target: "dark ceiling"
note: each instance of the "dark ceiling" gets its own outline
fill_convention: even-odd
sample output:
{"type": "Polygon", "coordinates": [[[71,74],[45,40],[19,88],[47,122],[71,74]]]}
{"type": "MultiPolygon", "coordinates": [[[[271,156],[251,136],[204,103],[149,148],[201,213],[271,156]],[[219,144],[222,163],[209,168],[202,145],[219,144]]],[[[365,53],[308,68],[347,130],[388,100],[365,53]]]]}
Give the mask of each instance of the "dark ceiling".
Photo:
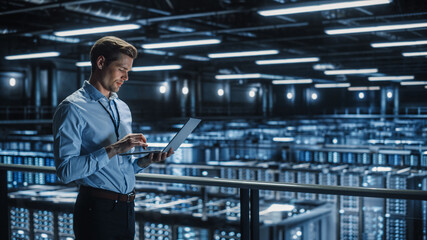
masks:
{"type": "MultiPolygon", "coordinates": [[[[259,73],[279,76],[285,78],[311,78],[316,82],[348,81],[353,85],[374,85],[367,80],[367,75],[335,75],[329,76],[314,68],[350,69],[357,68],[378,68],[378,75],[414,75],[416,80],[427,80],[427,57],[403,57],[402,52],[407,51],[411,52],[427,50],[427,45],[383,48],[372,48],[370,44],[374,42],[406,41],[427,39],[427,28],[337,35],[327,35],[324,29],[411,22],[427,21],[427,0],[395,0],[389,4],[375,6],[267,17],[259,15],[257,10],[270,9],[301,4],[314,3],[318,4],[326,1],[281,0],[271,1],[229,0],[214,1],[204,0],[195,0],[107,1],[93,0],[71,1],[36,0],[14,1],[2,0],[0,4],[0,32],[1,52],[2,56],[30,52],[59,51],[62,55],[54,60],[72,63],[81,60],[89,60],[88,51],[91,44],[103,35],[115,35],[133,43],[142,53],[133,66],[169,64],[182,64],[182,72],[202,73],[204,79],[214,81],[215,74],[234,73],[259,73]],[[141,25],[141,29],[119,32],[76,36],[70,37],[79,43],[67,43],[54,40],[53,31],[73,29],[124,23],[135,23],[141,25]],[[155,52],[143,52],[141,44],[146,43],[209,38],[219,38],[223,43],[215,45],[160,49],[155,52]],[[280,54],[267,56],[212,59],[207,58],[207,53],[259,50],[278,49],[280,54]],[[321,61],[314,63],[281,64],[271,65],[256,65],[255,60],[264,59],[297,58],[302,57],[319,57],[321,61]],[[189,60],[189,55],[203,57],[206,61],[189,60]]],[[[7,61],[7,65],[13,65],[12,61],[7,61]]],[[[390,83],[381,81],[382,86],[390,83]]],[[[251,81],[271,81],[265,79],[251,81]]]]}

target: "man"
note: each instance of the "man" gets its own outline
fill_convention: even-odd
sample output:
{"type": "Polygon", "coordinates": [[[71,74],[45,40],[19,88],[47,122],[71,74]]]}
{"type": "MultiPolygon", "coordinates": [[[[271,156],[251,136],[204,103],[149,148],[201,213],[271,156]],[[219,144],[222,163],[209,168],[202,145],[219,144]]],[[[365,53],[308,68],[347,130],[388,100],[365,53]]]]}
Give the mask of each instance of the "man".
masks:
{"type": "Polygon", "coordinates": [[[172,149],[167,153],[150,155],[135,160],[131,157],[118,155],[132,150],[135,146],[147,147],[147,141],[143,134],[132,133],[131,125],[132,121],[130,111],[127,105],[118,98],[117,94],[122,84],[128,80],[128,74],[137,55],[137,49],[125,41],[116,37],[108,36],[100,39],[94,44],[90,52],[91,56],[92,69],[89,81],[85,81],[82,88],[70,95],[58,106],[53,119],[54,151],[57,174],[60,180],[65,183],[74,182],[80,186],[79,192],[74,209],[74,230],[76,239],[133,239],[135,232],[134,198],[135,174],[147,167],[153,162],[163,161],[173,153],[172,149]]]}

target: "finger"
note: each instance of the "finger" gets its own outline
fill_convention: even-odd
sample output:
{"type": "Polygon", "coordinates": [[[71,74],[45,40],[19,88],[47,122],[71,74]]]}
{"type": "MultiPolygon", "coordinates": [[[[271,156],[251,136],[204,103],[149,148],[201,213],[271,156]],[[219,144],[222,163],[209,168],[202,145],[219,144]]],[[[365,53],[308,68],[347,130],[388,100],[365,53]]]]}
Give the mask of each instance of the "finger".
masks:
{"type": "Polygon", "coordinates": [[[162,161],[165,161],[167,157],[167,153],[163,153],[162,156],[162,161]]]}
{"type": "Polygon", "coordinates": [[[153,155],[155,154],[151,153],[150,152],[149,157],[150,162],[153,162],[153,155]]]}
{"type": "Polygon", "coordinates": [[[162,153],[158,153],[160,154],[157,154],[157,160],[155,161],[160,162],[162,158],[162,153]]]}
{"type": "Polygon", "coordinates": [[[173,148],[170,148],[167,154],[167,158],[168,157],[174,154],[173,148]]]}

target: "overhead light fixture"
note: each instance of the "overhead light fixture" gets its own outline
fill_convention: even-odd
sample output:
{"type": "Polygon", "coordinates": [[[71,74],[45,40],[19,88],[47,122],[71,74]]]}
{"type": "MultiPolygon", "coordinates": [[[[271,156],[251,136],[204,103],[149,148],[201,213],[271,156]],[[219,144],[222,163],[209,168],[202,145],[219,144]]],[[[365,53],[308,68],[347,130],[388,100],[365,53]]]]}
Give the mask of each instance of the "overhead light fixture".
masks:
{"type": "Polygon", "coordinates": [[[313,80],[311,79],[294,79],[292,80],[274,80],[273,79],[272,84],[277,85],[281,85],[298,84],[309,84],[313,82],[313,80]]]}
{"type": "Polygon", "coordinates": [[[337,75],[354,74],[362,74],[377,73],[378,71],[378,69],[374,68],[372,69],[352,69],[334,70],[328,70],[324,71],[324,74],[327,75],[337,75]]]}
{"type": "Polygon", "coordinates": [[[170,42],[158,43],[142,44],[142,48],[147,49],[169,48],[178,47],[194,46],[203,45],[218,44],[222,42],[218,39],[202,39],[200,40],[196,40],[180,41],[170,42]]]}
{"type": "Polygon", "coordinates": [[[388,76],[372,77],[368,77],[368,80],[371,81],[392,81],[409,80],[413,80],[414,78],[414,76],[408,75],[406,76],[388,76]]]}
{"type": "Polygon", "coordinates": [[[181,58],[190,60],[197,61],[205,62],[211,60],[208,58],[203,56],[193,55],[185,55],[181,56],[181,58]]]}
{"type": "Polygon", "coordinates": [[[273,79],[284,78],[280,76],[256,73],[251,73],[249,74],[231,74],[217,75],[214,77],[218,80],[237,79],[255,79],[260,78],[273,79]]]}
{"type": "Polygon", "coordinates": [[[407,23],[395,24],[379,25],[360,27],[347,28],[343,28],[325,29],[325,33],[329,35],[348,34],[357,33],[374,32],[381,31],[402,30],[420,28],[426,28],[427,26],[427,22],[417,22],[415,23],[407,23]]]}
{"type": "Polygon", "coordinates": [[[421,45],[425,45],[427,44],[427,40],[418,40],[414,41],[408,41],[390,42],[381,42],[371,43],[371,46],[374,48],[394,47],[405,46],[412,46],[421,45]]]}
{"type": "Polygon", "coordinates": [[[54,32],[54,35],[63,37],[68,36],[72,36],[83,35],[101,33],[112,32],[123,31],[139,29],[141,26],[137,24],[120,24],[122,25],[117,25],[101,27],[96,27],[80,29],[63,31],[58,31],[54,32]]]}
{"type": "Polygon", "coordinates": [[[373,91],[380,90],[380,87],[378,86],[360,86],[356,87],[350,87],[346,90],[351,91],[373,91]]]}
{"type": "Polygon", "coordinates": [[[280,52],[277,50],[261,50],[257,51],[244,51],[236,52],[218,53],[214,53],[208,54],[208,57],[211,58],[221,58],[240,57],[255,56],[268,55],[272,55],[277,54],[280,52]]]}
{"type": "Polygon", "coordinates": [[[8,60],[15,60],[30,59],[39,58],[56,57],[60,55],[60,53],[58,52],[44,52],[40,53],[35,53],[27,54],[13,55],[5,56],[5,59],[8,60]]]}
{"type": "Polygon", "coordinates": [[[426,84],[425,89],[427,89],[427,85],[426,84]]]}
{"type": "Polygon", "coordinates": [[[69,43],[79,43],[80,41],[80,39],[78,38],[68,38],[56,36],[53,35],[41,34],[39,37],[42,39],[53,41],[69,43]]]}
{"type": "Polygon", "coordinates": [[[314,87],[317,88],[343,88],[350,87],[350,83],[326,83],[324,84],[315,84],[314,87]]]}
{"type": "Polygon", "coordinates": [[[427,51],[425,52],[405,52],[401,54],[405,57],[423,56],[427,56],[427,51]]]}
{"type": "Polygon", "coordinates": [[[416,85],[427,85],[427,81],[409,81],[407,82],[403,82],[399,83],[403,86],[416,85]]]}
{"type": "Polygon", "coordinates": [[[182,66],[180,65],[158,65],[154,66],[145,66],[133,67],[131,71],[137,72],[142,71],[153,71],[170,70],[177,70],[182,68],[182,66]]]}
{"type": "Polygon", "coordinates": [[[273,137],[273,141],[276,142],[292,142],[296,139],[293,137],[273,137]]]}
{"type": "Polygon", "coordinates": [[[92,66],[90,61],[84,61],[80,62],[76,62],[76,64],[74,64],[78,67],[90,67],[92,66]]]}
{"type": "Polygon", "coordinates": [[[256,64],[259,65],[280,64],[286,64],[297,63],[314,62],[318,62],[320,58],[316,57],[308,57],[306,58],[298,58],[280,59],[262,60],[260,60],[256,61],[256,64]]]}
{"type": "Polygon", "coordinates": [[[310,5],[304,4],[293,4],[295,5],[290,7],[272,10],[266,10],[258,11],[259,14],[263,16],[269,16],[286,15],[299,13],[314,12],[330,10],[339,9],[352,8],[368,6],[374,5],[385,4],[389,4],[392,0],[361,0],[357,1],[337,1],[325,3],[318,2],[314,4],[312,2],[310,5]]]}

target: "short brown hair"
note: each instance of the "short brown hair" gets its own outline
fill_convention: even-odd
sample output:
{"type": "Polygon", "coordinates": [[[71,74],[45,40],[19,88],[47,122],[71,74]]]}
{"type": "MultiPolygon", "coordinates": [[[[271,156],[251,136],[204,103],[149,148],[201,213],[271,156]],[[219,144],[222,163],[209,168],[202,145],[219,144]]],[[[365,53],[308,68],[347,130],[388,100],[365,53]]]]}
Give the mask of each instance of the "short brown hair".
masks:
{"type": "Polygon", "coordinates": [[[93,73],[96,68],[96,62],[99,56],[104,56],[106,60],[105,63],[107,67],[111,62],[112,62],[118,59],[120,53],[126,54],[128,56],[134,59],[137,57],[137,50],[134,46],[127,42],[119,38],[112,36],[105,36],[95,42],[90,51],[92,68],[93,73]]]}

